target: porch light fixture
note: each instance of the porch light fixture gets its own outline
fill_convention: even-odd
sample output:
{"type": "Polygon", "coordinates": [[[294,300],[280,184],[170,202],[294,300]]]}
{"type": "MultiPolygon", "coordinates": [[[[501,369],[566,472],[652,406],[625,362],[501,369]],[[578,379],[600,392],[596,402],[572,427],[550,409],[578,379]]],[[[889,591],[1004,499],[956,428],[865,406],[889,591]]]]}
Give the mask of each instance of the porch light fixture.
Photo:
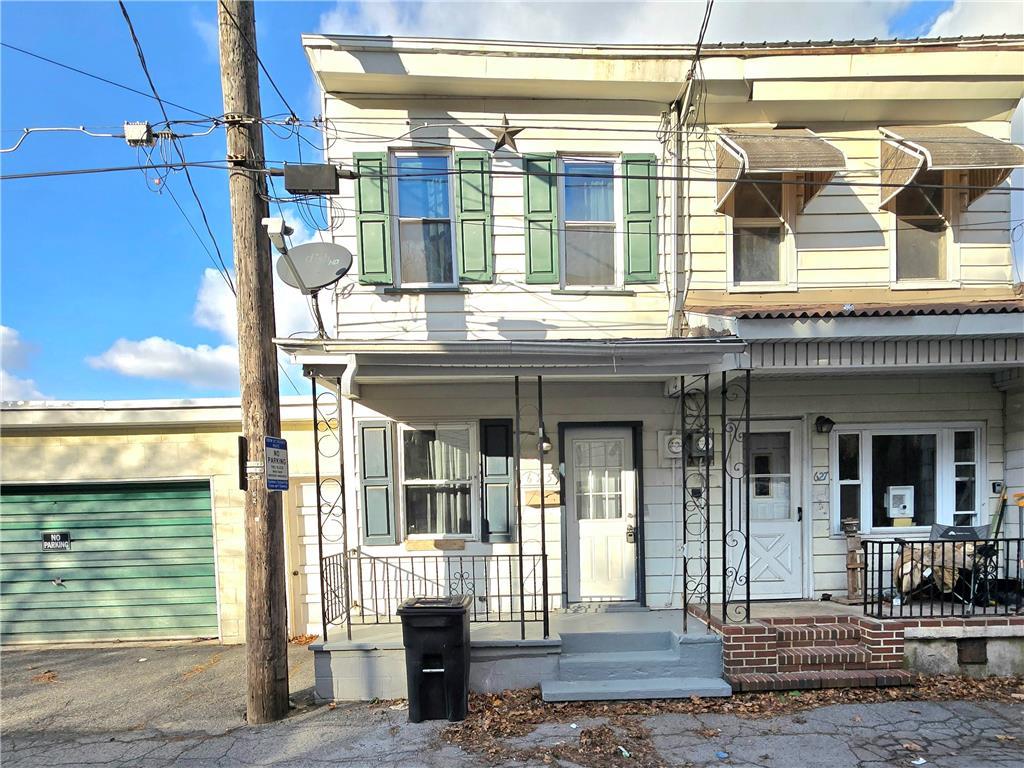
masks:
{"type": "Polygon", "coordinates": [[[836,424],[833,420],[823,415],[816,418],[814,425],[816,432],[820,434],[830,434],[836,424]]]}
{"type": "Polygon", "coordinates": [[[541,454],[544,455],[548,454],[552,449],[552,445],[547,435],[543,423],[540,424],[538,432],[538,449],[541,454]]]}

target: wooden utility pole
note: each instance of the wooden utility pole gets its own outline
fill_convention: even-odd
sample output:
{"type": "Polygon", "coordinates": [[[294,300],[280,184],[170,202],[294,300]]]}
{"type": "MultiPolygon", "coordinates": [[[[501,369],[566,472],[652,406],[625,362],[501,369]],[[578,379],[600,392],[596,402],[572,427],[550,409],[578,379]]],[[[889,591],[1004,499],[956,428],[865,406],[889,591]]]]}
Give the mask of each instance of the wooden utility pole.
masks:
{"type": "Polygon", "coordinates": [[[268,216],[263,143],[256,49],[255,18],[252,1],[222,0],[218,4],[220,61],[227,140],[227,160],[239,170],[229,171],[229,183],[237,301],[242,427],[248,446],[249,479],[245,497],[247,690],[247,720],[251,725],[281,719],[288,711],[287,627],[281,497],[277,492],[269,492],[259,466],[265,466],[265,436],[280,436],[279,390],[276,359],[273,285],[269,238],[261,221],[268,216]]]}

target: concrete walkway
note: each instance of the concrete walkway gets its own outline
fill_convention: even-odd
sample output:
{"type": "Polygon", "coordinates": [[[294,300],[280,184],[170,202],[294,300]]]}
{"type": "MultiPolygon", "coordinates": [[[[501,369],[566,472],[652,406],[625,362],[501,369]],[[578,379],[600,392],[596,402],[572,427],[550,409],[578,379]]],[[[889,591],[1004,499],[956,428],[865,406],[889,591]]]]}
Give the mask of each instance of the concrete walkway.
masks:
{"type": "MultiPolygon", "coordinates": [[[[3,768],[78,766],[236,768],[271,766],[278,768],[321,765],[450,768],[493,765],[486,758],[446,744],[438,735],[444,723],[408,724],[405,708],[371,707],[364,704],[313,707],[307,703],[312,676],[312,655],[306,648],[292,647],[292,688],[299,708],[284,722],[253,728],[243,725],[243,649],[191,643],[187,645],[3,652],[2,660],[3,768]]],[[[926,758],[927,765],[954,768],[1018,768],[1024,749],[1024,704],[896,702],[882,704],[833,706],[782,717],[754,720],[728,715],[660,715],[643,719],[659,762],[666,765],[860,768],[911,765],[913,759],[926,758]]],[[[529,734],[508,741],[514,750],[561,743],[578,745],[583,724],[545,723],[529,734]]],[[[636,757],[603,764],[624,766],[637,763],[636,757]]],[[[506,766],[543,765],[538,761],[506,762],[506,766]]]]}

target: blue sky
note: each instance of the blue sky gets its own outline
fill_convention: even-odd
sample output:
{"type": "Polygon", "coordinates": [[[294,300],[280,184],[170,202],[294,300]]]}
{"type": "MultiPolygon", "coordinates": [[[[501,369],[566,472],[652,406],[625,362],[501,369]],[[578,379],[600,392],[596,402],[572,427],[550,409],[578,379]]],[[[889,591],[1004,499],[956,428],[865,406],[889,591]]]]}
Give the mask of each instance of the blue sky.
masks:
{"type": "MultiPolygon", "coordinates": [[[[3,325],[4,398],[111,399],[235,394],[232,310],[205,251],[169,197],[139,171],[3,182],[0,186],[0,321],[3,325]]],[[[534,14],[543,14],[540,36],[582,40],[665,39],[667,27],[678,42],[689,42],[703,4],[605,4],[597,15],[584,4],[490,6],[478,2],[457,9],[436,4],[260,2],[256,5],[260,56],[296,112],[306,120],[318,113],[316,93],[300,44],[299,34],[313,31],[515,37],[529,34],[534,14]],[[629,19],[629,25],[607,24],[617,14],[629,19]]],[[[123,120],[160,120],[155,102],[3,48],[0,54],[2,145],[11,147],[24,127],[83,125],[98,132],[119,133],[123,120]]],[[[953,2],[760,4],[716,3],[709,39],[792,39],[922,35],[951,24],[953,2]]],[[[117,3],[3,2],[0,6],[1,40],[142,90],[147,87],[117,3]]],[[[222,114],[213,2],[132,3],[128,6],[161,97],[208,115],[222,114]]],[[[139,156],[121,140],[66,133],[31,135],[17,151],[2,156],[4,174],[60,169],[136,165],[139,156]]],[[[226,177],[222,171],[195,169],[192,173],[221,251],[231,262],[226,177]]],[[[223,158],[224,133],[218,129],[208,136],[182,141],[190,161],[223,158]]],[[[296,296],[281,296],[284,330],[309,329],[308,314],[296,296]]],[[[184,179],[176,172],[166,182],[210,247],[184,179]]],[[[267,136],[268,159],[296,161],[298,143],[267,136]]],[[[265,81],[262,88],[264,115],[284,112],[284,105],[265,81]]],[[[171,119],[191,116],[170,107],[171,119]]]]}

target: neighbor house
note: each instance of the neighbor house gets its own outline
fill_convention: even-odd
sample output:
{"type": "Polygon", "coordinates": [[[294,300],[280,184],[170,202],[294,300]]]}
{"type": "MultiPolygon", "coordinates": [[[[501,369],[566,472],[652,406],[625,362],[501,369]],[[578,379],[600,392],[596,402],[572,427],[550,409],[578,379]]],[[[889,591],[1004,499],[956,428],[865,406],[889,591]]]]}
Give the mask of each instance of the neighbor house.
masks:
{"type": "MultiPolygon", "coordinates": [[[[321,525],[335,530],[308,559],[323,564],[323,630],[339,641],[368,624],[391,624],[400,599],[415,593],[472,594],[479,630],[509,620],[520,637],[556,637],[550,617],[590,615],[576,630],[606,627],[611,608],[686,609],[726,635],[725,670],[735,687],[754,686],[742,673],[800,674],[802,670],[874,670],[874,684],[902,663],[906,628],[871,625],[883,610],[881,580],[890,588],[893,550],[868,549],[894,539],[928,540],[932,524],[985,526],[999,519],[1002,576],[1019,573],[1020,530],[1011,492],[1024,486],[1024,312],[1012,250],[1011,171],[1024,165],[1024,149],[1011,141],[1011,118],[1024,92],[1024,37],[711,45],[695,61],[693,48],[659,45],[578,45],[310,35],[302,40],[323,96],[325,157],[359,175],[330,200],[334,241],[353,250],[356,265],[337,290],[338,331],[332,339],[279,341],[315,380],[340,444],[342,495],[321,506],[321,525]],[[809,635],[845,649],[838,659],[800,659],[772,619],[801,610],[757,601],[845,597],[852,582],[857,601],[838,638],[824,630],[809,635]],[[732,621],[754,638],[746,654],[724,629],[732,621]]],[[[338,665],[341,656],[371,652],[342,642],[321,645],[324,696],[359,679],[369,695],[391,691],[363,667],[338,665]]],[[[494,672],[498,650],[480,648],[479,688],[523,679],[494,672]]],[[[558,677],[558,662],[537,649],[533,678],[558,677]]],[[[652,614],[624,611],[616,630],[640,629],[652,614]]]]}

